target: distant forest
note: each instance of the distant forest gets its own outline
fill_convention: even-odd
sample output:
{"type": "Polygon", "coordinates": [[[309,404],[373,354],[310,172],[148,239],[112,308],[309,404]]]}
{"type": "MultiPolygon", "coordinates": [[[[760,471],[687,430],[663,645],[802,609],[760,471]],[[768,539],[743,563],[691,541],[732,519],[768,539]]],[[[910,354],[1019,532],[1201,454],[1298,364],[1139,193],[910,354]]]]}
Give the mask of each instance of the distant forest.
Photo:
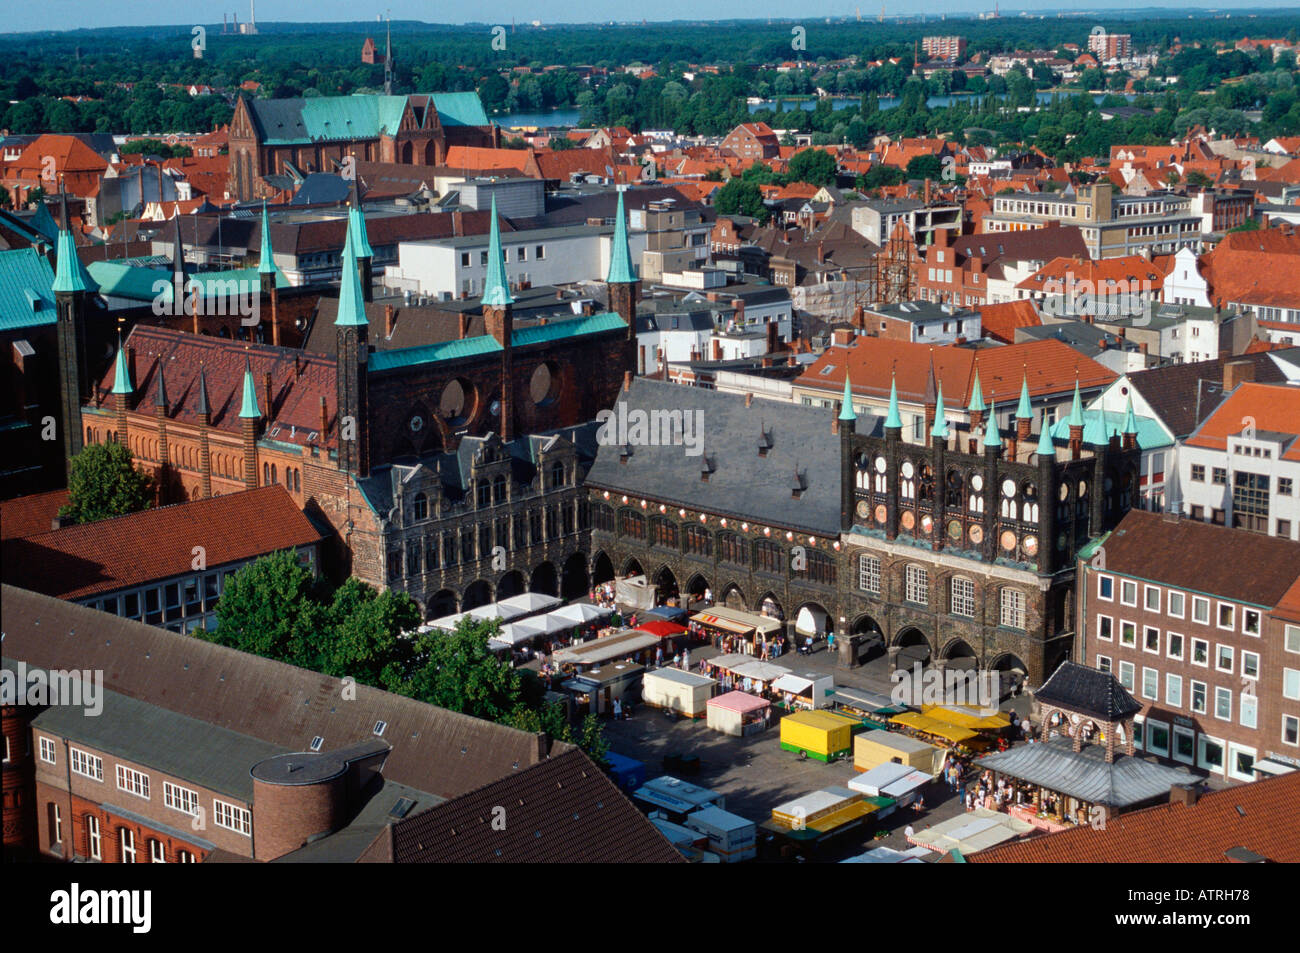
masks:
{"type": "MultiPolygon", "coordinates": [[[[1269,52],[1216,54],[1211,45],[1247,36],[1297,38],[1298,11],[1191,18],[1151,11],[1136,19],[1127,13],[1093,17],[906,22],[747,21],[606,26],[443,26],[393,22],[394,92],[477,90],[490,114],[576,108],[584,125],[620,124],[635,128],[670,128],[685,134],[720,134],[750,116],[745,97],[774,98],[778,107],[753,117],[811,133],[817,142],[863,142],[878,132],[913,135],[937,132],[970,142],[1035,144],[1063,158],[1105,153],[1110,141],[1158,141],[1198,123],[1262,137],[1300,133],[1295,59],[1273,61],[1269,52]],[[1138,101],[1155,115],[1100,124],[1092,97],[1061,91],[1046,110],[1021,112],[1041,89],[1060,87],[1060,77],[1041,67],[968,81],[962,73],[941,73],[927,81],[912,74],[914,46],[921,36],[943,31],[968,37],[968,55],[1038,48],[1063,57],[1065,42],[1085,46],[1094,23],[1132,36],[1135,50],[1183,45],[1182,53],[1162,57],[1150,80],[1135,80],[1138,101]],[[814,94],[818,88],[859,101],[851,108],[798,110],[792,98],[814,94]],[[643,80],[621,71],[586,82],[576,66],[615,70],[637,65],[653,67],[654,76],[643,80]],[[930,109],[927,95],[962,93],[951,108],[930,109]],[[875,70],[833,62],[855,56],[862,61],[900,59],[875,70]],[[784,72],[758,67],[796,59],[804,67],[784,72]],[[880,98],[902,97],[898,109],[879,109],[880,98]],[[805,28],[803,50],[792,47],[796,25],[805,28]],[[701,65],[718,66],[718,73],[690,69],[701,65]],[[1166,90],[1162,77],[1178,77],[1166,90]],[[1262,111],[1257,123],[1245,113],[1262,111]]],[[[318,96],[382,90],[384,67],[360,63],[362,39],[371,35],[383,49],[381,23],[261,26],[260,36],[221,35],[221,24],[207,26],[202,60],[194,58],[191,26],[114,29],[0,36],[0,126],[13,132],[90,131],[137,134],[208,130],[230,118],[234,96],[318,96]],[[214,95],[189,96],[190,85],[212,87],[214,95]]],[[[1076,89],[1120,91],[1127,78],[1086,71],[1076,89]]]]}

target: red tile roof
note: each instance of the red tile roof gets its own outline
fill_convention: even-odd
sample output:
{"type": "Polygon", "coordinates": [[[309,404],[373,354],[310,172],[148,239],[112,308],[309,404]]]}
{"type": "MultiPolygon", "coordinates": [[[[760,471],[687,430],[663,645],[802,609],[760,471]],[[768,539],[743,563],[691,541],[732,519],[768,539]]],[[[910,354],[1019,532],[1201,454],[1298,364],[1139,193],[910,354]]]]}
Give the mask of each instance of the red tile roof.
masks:
{"type": "Polygon", "coordinates": [[[1202,258],[1202,274],[1210,284],[1212,299],[1218,302],[1293,308],[1300,308],[1300,289],[1294,277],[1300,272],[1300,233],[1288,226],[1244,232],[1231,232],[1210,252],[1202,258]]]}
{"type": "Polygon", "coordinates": [[[936,377],[943,382],[946,403],[951,407],[967,407],[977,367],[985,400],[1012,401],[1019,395],[1023,375],[1027,375],[1030,396],[1070,394],[1077,375],[1082,389],[1102,387],[1116,379],[1116,372],[1080,354],[1059,340],[1047,339],[976,351],[966,348],[949,346],[933,348],[926,344],[871,337],[857,337],[854,346],[829,348],[797,380],[796,385],[842,393],[846,362],[855,394],[879,398],[889,396],[892,370],[896,372],[900,400],[923,403],[932,354],[936,377]],[[834,368],[825,376],[820,371],[829,364],[834,368]]]}
{"type": "MultiPolygon", "coordinates": [[[[1278,384],[1246,382],[1242,384],[1210,415],[1187,441],[1186,445],[1216,449],[1227,449],[1227,437],[1239,435],[1247,424],[1248,419],[1253,419],[1256,432],[1269,431],[1288,434],[1300,434],[1300,387],[1278,384]]],[[[1283,454],[1283,459],[1300,461],[1300,440],[1296,440],[1283,454]]]]}
{"type": "Polygon", "coordinates": [[[1033,301],[1026,299],[1016,301],[981,306],[977,308],[981,315],[981,324],[984,335],[1007,344],[1015,344],[1015,330],[1019,328],[1040,326],[1042,322],[1033,301]]]}
{"type": "MultiPolygon", "coordinates": [[[[145,413],[152,413],[157,395],[159,365],[164,368],[166,391],[170,404],[168,420],[198,426],[199,370],[205,375],[212,427],[235,435],[241,432],[239,417],[246,360],[251,367],[261,412],[269,422],[265,432],[277,440],[300,445],[320,444],[321,400],[324,396],[331,427],[323,447],[336,447],[334,420],[337,406],[335,360],[325,356],[265,345],[253,345],[171,329],[136,325],[126,340],[126,347],[135,349],[135,406],[145,413]],[[266,408],[264,374],[271,373],[274,406],[266,408]]],[[[115,370],[112,366],[95,387],[95,406],[111,409],[115,370]]]]}
{"type": "Polygon", "coordinates": [[[0,539],[20,538],[50,531],[60,508],[69,502],[68,490],[63,489],[0,501],[0,539]]]}
{"type": "Polygon", "coordinates": [[[1300,771],[1280,776],[1201,795],[1196,805],[1166,804],[1108,818],[1104,828],[1085,827],[1001,845],[967,856],[970,863],[1229,863],[1226,851],[1242,847],[1275,863],[1300,863],[1300,771]]]}
{"type": "Polygon", "coordinates": [[[187,502],[7,541],[4,550],[4,582],[68,601],[191,573],[197,547],[203,547],[207,566],[213,569],[284,549],[318,543],[322,536],[281,486],[270,486],[228,495],[187,502]]]}

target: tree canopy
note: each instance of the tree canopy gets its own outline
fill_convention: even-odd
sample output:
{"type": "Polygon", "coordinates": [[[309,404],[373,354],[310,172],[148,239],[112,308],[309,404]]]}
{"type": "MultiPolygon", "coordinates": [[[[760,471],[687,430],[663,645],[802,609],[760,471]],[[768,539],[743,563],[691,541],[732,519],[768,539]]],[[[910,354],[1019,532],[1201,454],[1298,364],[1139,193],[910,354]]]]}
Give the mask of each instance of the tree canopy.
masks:
{"type": "Polygon", "coordinates": [[[123,444],[112,441],[100,444],[89,444],[71,459],[69,478],[69,503],[60,509],[60,515],[84,523],[120,516],[148,508],[153,498],[153,482],[150,476],[134,467],[132,451],[123,444]]]}

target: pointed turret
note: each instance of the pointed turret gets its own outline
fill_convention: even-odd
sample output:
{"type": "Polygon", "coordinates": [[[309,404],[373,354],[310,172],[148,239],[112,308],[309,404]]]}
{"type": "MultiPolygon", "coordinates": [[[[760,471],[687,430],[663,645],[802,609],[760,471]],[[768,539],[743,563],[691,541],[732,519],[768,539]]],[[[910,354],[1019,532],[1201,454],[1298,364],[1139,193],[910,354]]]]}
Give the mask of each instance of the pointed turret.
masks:
{"type": "Polygon", "coordinates": [[[246,367],[243,380],[242,402],[238,417],[242,419],[260,419],[261,415],[257,400],[256,389],[249,361],[246,357],[246,367]]]}
{"type": "Polygon", "coordinates": [[[278,270],[273,259],[267,207],[265,199],[262,206],[260,243],[261,245],[258,269],[259,274],[265,275],[269,274],[274,275],[278,270]]]}
{"type": "Polygon", "coordinates": [[[513,301],[506,276],[497,215],[495,195],[492,198],[487,273],[485,279],[482,304],[486,306],[503,307],[512,305],[513,301]]]}
{"type": "Polygon", "coordinates": [[[837,419],[843,422],[852,422],[858,418],[854,409],[850,378],[846,370],[844,390],[840,412],[837,419]]]}
{"type": "Polygon", "coordinates": [[[196,414],[210,416],[210,405],[206,380],[205,372],[201,367],[198,384],[198,391],[196,409],[196,414]]]}
{"type": "Polygon", "coordinates": [[[1045,424],[1041,427],[1038,443],[1036,449],[1037,454],[1042,458],[1050,457],[1054,459],[1055,453],[1055,447],[1050,432],[1051,428],[1045,424]]]}
{"type": "Polygon", "coordinates": [[[66,192],[61,192],[61,221],[56,247],[56,272],[51,291],[64,293],[94,291],[94,284],[82,267],[76,251],[75,241],[69,227],[69,220],[66,192]]]}
{"type": "Polygon", "coordinates": [[[967,409],[973,414],[977,412],[981,414],[987,410],[987,406],[982,391],[982,387],[980,382],[978,364],[976,360],[974,371],[974,379],[970,398],[967,409]]]}
{"type": "Polygon", "coordinates": [[[1071,409],[1068,417],[1067,422],[1070,427],[1084,427],[1084,421],[1082,408],[1081,395],[1077,376],[1073,393],[1073,397],[1071,409]]]}
{"type": "Polygon", "coordinates": [[[345,241],[339,298],[335,322],[335,327],[356,327],[369,325],[366,317],[361,282],[356,265],[352,235],[350,231],[345,241]]]}
{"type": "Polygon", "coordinates": [[[158,370],[158,386],[155,401],[155,408],[161,408],[165,414],[169,406],[166,388],[164,369],[160,362],[158,370]]]}
{"type": "Polygon", "coordinates": [[[1131,391],[1128,396],[1122,438],[1122,445],[1124,449],[1131,449],[1137,446],[1137,423],[1133,403],[1131,391]]]}
{"type": "Polygon", "coordinates": [[[352,182],[348,213],[347,241],[351,242],[353,249],[354,267],[358,274],[362,291],[362,300],[369,302],[373,300],[373,272],[372,267],[373,251],[369,243],[361,201],[359,180],[354,176],[352,182]]]}
{"type": "Polygon", "coordinates": [[[934,423],[930,433],[931,437],[941,439],[946,441],[948,437],[948,428],[943,397],[942,384],[940,380],[937,386],[936,406],[934,423]]]}
{"type": "Polygon", "coordinates": [[[983,444],[986,450],[991,449],[1001,449],[1002,441],[996,418],[996,399],[991,399],[983,444]]]}
{"type": "Polygon", "coordinates": [[[1027,371],[1022,377],[1022,385],[1016,414],[1016,418],[1020,420],[1032,420],[1033,413],[1027,381],[1027,371]]]}
{"type": "Polygon", "coordinates": [[[618,197],[614,232],[611,248],[610,264],[606,280],[609,284],[635,282],[637,279],[632,265],[626,227],[623,194],[619,192],[618,197]]]}
{"type": "Polygon", "coordinates": [[[902,425],[901,415],[899,411],[899,407],[896,383],[896,375],[891,376],[891,388],[888,412],[885,424],[885,428],[895,428],[901,431],[902,425]]]}
{"type": "Polygon", "coordinates": [[[119,334],[119,346],[115,362],[115,370],[114,381],[111,393],[115,395],[123,395],[130,396],[133,392],[125,349],[119,334]]]}

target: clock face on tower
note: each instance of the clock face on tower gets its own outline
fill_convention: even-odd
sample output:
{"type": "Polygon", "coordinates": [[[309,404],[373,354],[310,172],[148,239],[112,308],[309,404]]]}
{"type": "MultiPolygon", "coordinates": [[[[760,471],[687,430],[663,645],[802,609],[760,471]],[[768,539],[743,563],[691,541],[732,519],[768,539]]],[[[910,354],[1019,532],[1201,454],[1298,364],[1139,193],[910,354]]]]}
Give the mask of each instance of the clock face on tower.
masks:
{"type": "Polygon", "coordinates": [[[870,514],[870,505],[865,501],[859,501],[856,506],[856,512],[858,517],[864,519],[868,518],[870,514]]]}
{"type": "Polygon", "coordinates": [[[424,422],[421,416],[417,414],[410,419],[409,424],[410,429],[413,433],[417,433],[423,429],[424,422]]]}

